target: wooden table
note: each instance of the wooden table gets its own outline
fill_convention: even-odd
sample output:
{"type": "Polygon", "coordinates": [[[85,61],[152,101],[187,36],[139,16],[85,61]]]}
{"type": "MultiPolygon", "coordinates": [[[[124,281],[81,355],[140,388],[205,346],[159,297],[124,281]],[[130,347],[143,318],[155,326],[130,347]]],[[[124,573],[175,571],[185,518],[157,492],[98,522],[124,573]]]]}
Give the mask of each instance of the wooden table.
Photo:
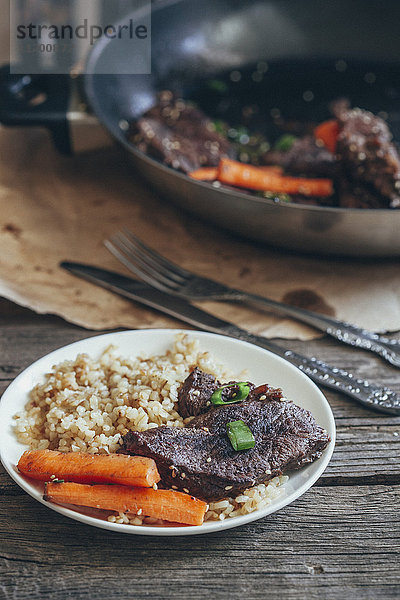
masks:
{"type": "MultiPolygon", "coordinates": [[[[383,599],[400,597],[399,550],[400,464],[400,418],[369,411],[333,392],[326,392],[337,422],[338,442],[331,462],[323,476],[311,490],[283,510],[243,527],[215,534],[192,537],[161,538],[122,535],[83,525],[47,509],[22,491],[0,467],[1,530],[0,539],[1,570],[0,585],[0,600],[38,599],[159,599],[170,598],[250,600],[257,599],[383,599]]],[[[2,300],[0,304],[0,375],[2,392],[18,373],[36,359],[60,346],[99,333],[82,329],[51,316],[40,316],[2,300]]],[[[347,367],[363,377],[369,377],[400,390],[400,373],[369,353],[353,350],[327,339],[306,343],[292,342],[290,347],[300,352],[317,355],[325,361],[347,367]]]]}

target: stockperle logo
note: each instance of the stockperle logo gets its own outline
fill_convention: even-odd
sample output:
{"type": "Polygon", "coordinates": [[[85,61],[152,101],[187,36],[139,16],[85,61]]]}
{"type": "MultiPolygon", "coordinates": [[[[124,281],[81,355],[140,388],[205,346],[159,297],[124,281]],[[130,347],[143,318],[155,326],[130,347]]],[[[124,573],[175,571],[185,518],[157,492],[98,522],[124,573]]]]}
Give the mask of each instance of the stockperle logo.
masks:
{"type": "Polygon", "coordinates": [[[151,72],[151,0],[10,0],[10,60],[12,73],[47,74],[80,73],[86,70],[88,56],[95,45],[104,42],[111,46],[104,49],[101,61],[96,62],[96,74],[147,74],[151,72]]]}

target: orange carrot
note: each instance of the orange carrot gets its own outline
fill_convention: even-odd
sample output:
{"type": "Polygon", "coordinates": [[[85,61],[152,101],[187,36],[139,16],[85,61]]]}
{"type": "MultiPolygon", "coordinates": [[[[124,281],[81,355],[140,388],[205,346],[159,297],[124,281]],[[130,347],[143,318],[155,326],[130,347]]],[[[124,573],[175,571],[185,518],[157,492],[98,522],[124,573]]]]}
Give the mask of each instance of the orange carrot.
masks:
{"type": "Polygon", "coordinates": [[[215,181],[217,178],[218,172],[218,168],[216,167],[203,167],[189,173],[189,176],[195,179],[203,181],[215,181]]]}
{"type": "MultiPolygon", "coordinates": [[[[203,167],[189,173],[189,176],[195,179],[203,181],[213,181],[217,180],[219,171],[218,167],[203,167]]],[[[265,172],[275,173],[278,174],[282,174],[283,170],[281,166],[275,165],[267,165],[263,166],[258,167],[265,172]]]]}
{"type": "Polygon", "coordinates": [[[153,459],[140,456],[130,456],[121,454],[101,455],[96,455],[80,452],[71,452],[65,453],[49,450],[37,450],[33,451],[26,451],[21,457],[18,463],[18,468],[20,472],[29,477],[43,481],[47,481],[55,478],[84,483],[116,483],[130,486],[149,487],[161,480],[156,465],[153,459]]]}
{"type": "Polygon", "coordinates": [[[155,490],[151,488],[133,488],[117,485],[87,485],[76,483],[50,483],[45,484],[44,499],[56,503],[77,505],[115,511],[138,513],[155,518],[190,525],[202,525],[208,504],[187,494],[171,490],[155,490]]]}
{"type": "Polygon", "coordinates": [[[276,173],[267,171],[265,168],[252,166],[228,159],[221,159],[219,166],[218,179],[220,182],[235,186],[256,190],[276,192],[276,193],[299,194],[306,196],[312,196],[323,197],[332,195],[333,191],[333,185],[331,179],[314,179],[295,177],[283,176],[276,173]]]}
{"type": "Polygon", "coordinates": [[[274,173],[278,175],[282,175],[283,173],[283,168],[277,165],[263,165],[258,168],[262,169],[265,172],[274,173]]]}
{"type": "Polygon", "coordinates": [[[336,149],[337,139],[340,129],[338,121],[336,119],[332,119],[323,122],[316,127],[314,131],[314,135],[315,139],[322,141],[323,143],[330,152],[334,153],[336,149]]]}

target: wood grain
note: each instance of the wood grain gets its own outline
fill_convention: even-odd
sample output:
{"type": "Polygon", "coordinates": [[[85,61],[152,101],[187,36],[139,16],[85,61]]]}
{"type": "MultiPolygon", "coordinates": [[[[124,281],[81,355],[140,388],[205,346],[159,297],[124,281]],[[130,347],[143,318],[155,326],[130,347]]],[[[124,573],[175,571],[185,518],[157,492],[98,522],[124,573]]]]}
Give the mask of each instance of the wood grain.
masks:
{"type": "Polygon", "coordinates": [[[25,495],[19,499],[1,498],[0,524],[3,532],[0,571],[4,591],[14,599],[29,597],[37,598],[49,596],[55,600],[67,598],[174,598],[181,593],[195,600],[210,597],[223,599],[229,596],[235,598],[356,598],[395,598],[400,591],[399,575],[394,566],[395,556],[399,549],[399,539],[395,529],[399,522],[398,509],[399,489],[386,486],[314,488],[289,507],[257,522],[234,530],[199,537],[151,538],[114,534],[75,523],[47,509],[25,495]]]}
{"type": "MultiPolygon", "coordinates": [[[[206,536],[163,538],[122,535],[89,527],[61,516],[30,498],[0,469],[0,600],[51,599],[113,600],[186,598],[199,599],[293,600],[395,599],[400,597],[399,550],[400,467],[398,458],[400,449],[400,418],[371,411],[329,390],[327,394],[335,415],[338,437],[333,458],[324,475],[311,490],[288,507],[261,520],[240,528],[206,536]]],[[[36,359],[61,346],[99,333],[73,326],[56,317],[39,316],[4,301],[0,303],[0,394],[18,373],[36,359]]],[[[400,390],[400,373],[369,353],[353,350],[327,339],[310,342],[284,342],[296,351],[317,356],[330,363],[350,368],[356,372],[400,390]]]]}

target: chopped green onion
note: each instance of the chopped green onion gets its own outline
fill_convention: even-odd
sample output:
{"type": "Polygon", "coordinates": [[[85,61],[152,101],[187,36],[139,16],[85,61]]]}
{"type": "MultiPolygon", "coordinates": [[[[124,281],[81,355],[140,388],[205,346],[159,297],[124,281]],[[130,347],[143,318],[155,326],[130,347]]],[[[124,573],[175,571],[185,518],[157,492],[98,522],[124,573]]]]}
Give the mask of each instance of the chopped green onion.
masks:
{"type": "Polygon", "coordinates": [[[235,451],[239,451],[249,449],[255,447],[255,439],[250,429],[242,420],[240,420],[227,423],[227,433],[232,446],[235,451]]]}
{"type": "Polygon", "coordinates": [[[229,89],[227,83],[222,80],[218,79],[212,79],[207,81],[207,85],[210,89],[214,91],[222,94],[228,92],[229,89]]]}
{"type": "Polygon", "coordinates": [[[284,134],[278,139],[274,145],[274,150],[280,151],[282,152],[286,152],[291,149],[291,148],[297,139],[296,137],[290,134],[284,134]]]}
{"type": "Polygon", "coordinates": [[[223,405],[236,403],[246,399],[249,393],[250,389],[248,382],[238,382],[236,383],[228,384],[221,387],[214,391],[210,399],[211,403],[215,405],[223,405]],[[238,390],[231,399],[224,400],[222,397],[222,393],[224,389],[238,386],[238,390]]]}

